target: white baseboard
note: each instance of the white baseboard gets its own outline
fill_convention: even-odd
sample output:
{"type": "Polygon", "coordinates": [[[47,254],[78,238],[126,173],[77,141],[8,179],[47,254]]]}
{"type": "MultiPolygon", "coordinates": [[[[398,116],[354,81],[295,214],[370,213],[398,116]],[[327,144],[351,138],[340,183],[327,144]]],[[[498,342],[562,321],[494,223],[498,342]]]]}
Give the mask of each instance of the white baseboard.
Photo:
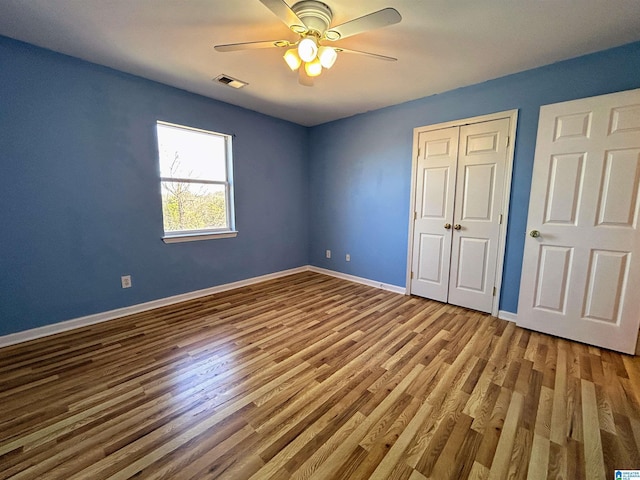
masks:
{"type": "Polygon", "coordinates": [[[78,328],[110,320],[193,299],[237,288],[310,270],[308,266],[296,268],[277,272],[204,289],[159,299],[143,303],[60,322],[3,336],[0,336],[0,348],[11,345],[59,333],[78,328]]]}
{"type": "Polygon", "coordinates": [[[169,305],[266,281],[302,272],[311,271],[398,293],[405,294],[405,288],[386,284],[359,277],[312,266],[303,266],[221,285],[204,289],[159,299],[139,304],[85,316],[6,335],[0,337],[0,348],[90,325],[91,325],[169,305]]]}
{"type": "Polygon", "coordinates": [[[335,271],[313,266],[309,266],[310,271],[354,282],[400,294],[406,294],[406,288],[394,285],[382,283],[380,282],[335,271]]]}
{"type": "Polygon", "coordinates": [[[509,321],[515,323],[517,322],[517,314],[511,312],[500,310],[498,314],[498,318],[509,321]]]}

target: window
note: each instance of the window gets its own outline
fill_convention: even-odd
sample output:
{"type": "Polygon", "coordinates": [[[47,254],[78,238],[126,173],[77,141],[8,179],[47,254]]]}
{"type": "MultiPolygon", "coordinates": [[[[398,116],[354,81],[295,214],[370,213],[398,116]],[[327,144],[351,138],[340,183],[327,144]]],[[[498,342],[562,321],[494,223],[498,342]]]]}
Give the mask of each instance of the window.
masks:
{"type": "Polygon", "coordinates": [[[157,121],[157,133],[159,157],[164,235],[163,239],[166,243],[235,236],[233,205],[231,144],[231,136],[157,121]]]}

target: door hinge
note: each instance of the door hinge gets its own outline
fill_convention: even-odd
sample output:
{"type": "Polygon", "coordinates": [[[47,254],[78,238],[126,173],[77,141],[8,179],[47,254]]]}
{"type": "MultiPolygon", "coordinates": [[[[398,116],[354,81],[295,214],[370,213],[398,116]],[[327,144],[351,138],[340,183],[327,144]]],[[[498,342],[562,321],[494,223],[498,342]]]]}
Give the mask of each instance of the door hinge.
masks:
{"type": "Polygon", "coordinates": [[[414,277],[414,275],[413,271],[411,271],[410,278],[413,279],[414,277]]]}
{"type": "Polygon", "coordinates": [[[418,150],[418,157],[420,157],[421,150],[419,146],[417,150],[418,150]]]}
{"type": "Polygon", "coordinates": [[[496,296],[497,290],[495,286],[493,288],[493,296],[496,296]]]}
{"type": "Polygon", "coordinates": [[[501,225],[503,221],[503,214],[500,214],[499,217],[499,224],[501,225]]]}
{"type": "Polygon", "coordinates": [[[510,143],[510,138],[508,135],[506,138],[506,147],[509,147],[510,143]]]}
{"type": "Polygon", "coordinates": [[[418,219],[417,218],[417,213],[418,212],[414,211],[414,220],[418,219]]]}

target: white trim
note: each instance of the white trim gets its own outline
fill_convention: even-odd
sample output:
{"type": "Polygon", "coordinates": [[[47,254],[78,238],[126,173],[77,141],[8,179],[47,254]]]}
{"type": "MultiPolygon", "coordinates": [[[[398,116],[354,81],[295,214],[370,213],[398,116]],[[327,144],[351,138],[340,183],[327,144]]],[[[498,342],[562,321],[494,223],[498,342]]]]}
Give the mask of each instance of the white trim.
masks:
{"type": "Polygon", "coordinates": [[[166,126],[171,127],[178,130],[190,130],[196,132],[230,138],[233,137],[233,134],[228,134],[199,128],[182,125],[161,120],[157,120],[157,124],[160,124],[166,126]]]}
{"type": "Polygon", "coordinates": [[[365,285],[400,294],[406,294],[406,288],[404,287],[383,283],[376,281],[335,271],[309,265],[308,270],[313,272],[322,274],[346,280],[365,285]]]}
{"type": "Polygon", "coordinates": [[[517,322],[517,315],[518,314],[510,312],[501,310],[498,313],[498,318],[504,320],[512,322],[517,322]]]}
{"type": "Polygon", "coordinates": [[[185,178],[160,176],[160,184],[169,181],[223,185],[225,189],[225,206],[227,223],[224,230],[214,230],[210,229],[193,232],[186,231],[166,232],[162,239],[166,243],[177,243],[222,238],[236,237],[238,233],[235,229],[235,217],[233,171],[232,139],[235,135],[216,132],[169,122],[156,120],[156,145],[158,149],[158,164],[161,168],[160,151],[160,126],[180,131],[190,131],[220,137],[224,140],[225,168],[225,181],[185,178]]]}
{"type": "MultiPolygon", "coordinates": [[[[337,278],[404,295],[408,293],[405,287],[398,286],[314,266],[307,265],[221,285],[155,300],[143,303],[60,322],[3,336],[0,336],[0,348],[83,327],[166,306],[266,281],[290,275],[309,271],[337,278]]],[[[504,311],[499,311],[498,318],[514,322],[518,319],[516,314],[504,311]]]]}
{"type": "Polygon", "coordinates": [[[218,232],[200,233],[189,234],[169,235],[162,237],[163,242],[167,244],[205,240],[225,238],[232,238],[237,236],[238,232],[236,231],[226,231],[222,232],[218,232]]]}
{"type": "Polygon", "coordinates": [[[406,291],[410,293],[413,249],[414,217],[415,207],[415,187],[417,179],[417,170],[418,148],[417,140],[419,132],[423,132],[461,126],[506,118],[510,119],[509,134],[509,145],[507,149],[507,158],[504,183],[504,191],[502,212],[503,216],[503,222],[501,226],[498,246],[495,285],[496,291],[491,312],[492,316],[499,316],[499,303],[501,290],[505,251],[511,184],[515,147],[518,110],[516,109],[475,117],[426,126],[414,128],[413,135],[412,163],[410,193],[409,228],[406,276],[406,291]]]}
{"type": "Polygon", "coordinates": [[[310,271],[378,288],[396,293],[405,294],[405,288],[317,267],[307,265],[221,285],[177,295],[117,309],[68,320],[7,335],[0,337],[0,348],[83,327],[158,308],[250,285],[298,273],[310,271]]]}
{"type": "Polygon", "coordinates": [[[298,273],[305,272],[311,269],[307,266],[277,272],[221,285],[177,295],[117,309],[60,322],[3,336],[0,336],[0,347],[3,347],[43,337],[90,325],[138,313],[221,292],[298,273]]]}

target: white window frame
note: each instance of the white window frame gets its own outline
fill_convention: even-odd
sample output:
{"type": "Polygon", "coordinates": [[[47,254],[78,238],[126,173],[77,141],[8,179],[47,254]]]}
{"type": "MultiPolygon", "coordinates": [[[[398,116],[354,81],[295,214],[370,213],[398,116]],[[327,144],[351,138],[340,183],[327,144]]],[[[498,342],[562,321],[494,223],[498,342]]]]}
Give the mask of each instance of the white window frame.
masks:
{"type": "Polygon", "coordinates": [[[238,233],[235,227],[235,217],[233,183],[232,135],[220,133],[188,126],[158,120],[156,123],[156,145],[158,148],[158,162],[160,162],[159,157],[159,146],[157,129],[160,125],[222,137],[225,145],[226,181],[205,180],[177,177],[159,177],[160,185],[162,189],[162,182],[169,181],[209,185],[223,185],[225,188],[225,199],[226,215],[228,226],[223,228],[216,228],[196,230],[192,230],[172,231],[168,232],[164,230],[164,213],[163,216],[163,235],[162,240],[166,243],[176,243],[203,240],[236,237],[238,233]]]}

